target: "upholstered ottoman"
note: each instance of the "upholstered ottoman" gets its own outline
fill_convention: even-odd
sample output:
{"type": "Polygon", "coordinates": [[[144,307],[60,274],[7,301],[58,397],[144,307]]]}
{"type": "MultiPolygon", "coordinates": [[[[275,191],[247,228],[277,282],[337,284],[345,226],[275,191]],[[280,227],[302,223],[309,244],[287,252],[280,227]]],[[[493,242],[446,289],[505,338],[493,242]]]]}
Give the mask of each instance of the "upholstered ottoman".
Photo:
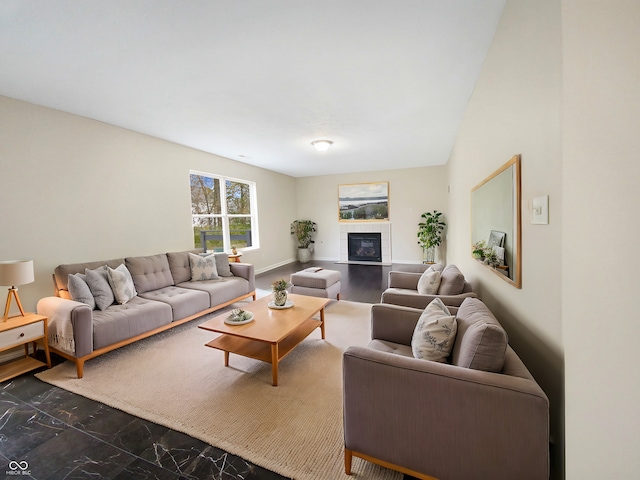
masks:
{"type": "Polygon", "coordinates": [[[290,283],[292,284],[291,293],[327,298],[339,300],[340,296],[340,284],[341,274],[339,271],[329,270],[317,267],[312,267],[295,273],[290,276],[290,283]]]}

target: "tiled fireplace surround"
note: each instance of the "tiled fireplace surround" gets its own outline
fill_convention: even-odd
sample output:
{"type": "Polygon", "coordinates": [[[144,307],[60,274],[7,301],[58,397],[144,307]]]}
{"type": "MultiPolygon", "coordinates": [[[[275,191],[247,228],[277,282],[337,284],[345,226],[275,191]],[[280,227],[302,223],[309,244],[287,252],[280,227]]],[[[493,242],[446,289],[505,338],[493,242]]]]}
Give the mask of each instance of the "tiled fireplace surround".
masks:
{"type": "Polygon", "coordinates": [[[359,263],[386,264],[391,264],[390,223],[350,222],[340,223],[340,263],[359,263]],[[349,262],[348,255],[348,233],[381,233],[381,238],[382,262],[349,262]]]}

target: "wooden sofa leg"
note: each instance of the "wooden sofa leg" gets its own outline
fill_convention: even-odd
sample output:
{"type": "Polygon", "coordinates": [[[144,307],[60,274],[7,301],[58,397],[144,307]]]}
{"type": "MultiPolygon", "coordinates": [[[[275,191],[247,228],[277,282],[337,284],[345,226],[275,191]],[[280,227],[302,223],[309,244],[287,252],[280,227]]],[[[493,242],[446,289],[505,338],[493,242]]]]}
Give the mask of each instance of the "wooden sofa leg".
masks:
{"type": "Polygon", "coordinates": [[[76,362],[77,372],[77,378],[80,379],[83,377],[83,371],[84,361],[77,360],[76,362]]]}
{"type": "Polygon", "coordinates": [[[344,448],[344,452],[345,472],[346,475],[350,475],[352,474],[351,470],[352,466],[352,451],[349,449],[344,448]]]}

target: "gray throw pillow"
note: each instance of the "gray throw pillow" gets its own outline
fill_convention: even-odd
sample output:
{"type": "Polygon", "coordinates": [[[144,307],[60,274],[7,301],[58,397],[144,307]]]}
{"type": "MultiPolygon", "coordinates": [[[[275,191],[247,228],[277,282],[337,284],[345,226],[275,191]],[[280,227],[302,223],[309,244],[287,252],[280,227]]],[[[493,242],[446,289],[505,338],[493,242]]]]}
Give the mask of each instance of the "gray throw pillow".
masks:
{"type": "Polygon", "coordinates": [[[68,274],[68,290],[72,300],[86,304],[90,306],[92,310],[96,308],[95,300],[91,291],[85,280],[85,274],[68,274]]]}
{"type": "Polygon", "coordinates": [[[129,271],[124,264],[120,264],[115,270],[107,266],[108,280],[114,295],[115,299],[118,304],[124,304],[126,303],[137,295],[131,275],[129,271]]]}
{"type": "Polygon", "coordinates": [[[508,335],[497,320],[483,302],[476,298],[466,298],[457,312],[457,334],[451,356],[452,364],[466,368],[499,373],[503,368],[508,345],[508,335]]]}
{"type": "Polygon", "coordinates": [[[441,272],[441,280],[438,292],[439,295],[457,295],[463,293],[465,282],[464,276],[455,265],[449,265],[441,272]]]}
{"type": "Polygon", "coordinates": [[[229,263],[229,259],[228,254],[224,253],[214,253],[217,272],[218,275],[224,277],[229,277],[233,275],[230,269],[229,263]]]}
{"type": "Polygon", "coordinates": [[[95,299],[96,305],[99,310],[104,310],[114,303],[115,299],[113,292],[108,281],[107,267],[106,265],[93,270],[85,269],[86,281],[95,299]]]}

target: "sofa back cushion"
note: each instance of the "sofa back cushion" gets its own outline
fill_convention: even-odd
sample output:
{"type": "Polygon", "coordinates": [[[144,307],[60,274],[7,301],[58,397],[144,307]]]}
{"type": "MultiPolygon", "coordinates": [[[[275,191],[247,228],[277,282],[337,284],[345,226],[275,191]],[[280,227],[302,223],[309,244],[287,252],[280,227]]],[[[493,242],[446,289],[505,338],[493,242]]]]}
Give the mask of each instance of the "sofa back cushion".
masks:
{"type": "Polygon", "coordinates": [[[137,257],[126,257],[125,264],[130,273],[134,283],[135,289],[139,294],[173,285],[174,285],[174,280],[171,273],[166,253],[157,255],[137,257]]]}
{"type": "Polygon", "coordinates": [[[458,309],[457,316],[457,333],[451,356],[451,364],[463,367],[497,373],[502,371],[508,344],[508,335],[497,320],[482,301],[476,298],[466,298],[458,309]]]}
{"type": "Polygon", "coordinates": [[[181,283],[191,281],[191,271],[189,259],[189,251],[184,251],[182,252],[173,252],[167,253],[167,257],[172,276],[176,285],[181,283]]]}
{"type": "Polygon", "coordinates": [[[441,295],[457,295],[463,293],[465,286],[465,277],[455,265],[447,265],[441,273],[441,279],[438,294],[441,295]]]}

